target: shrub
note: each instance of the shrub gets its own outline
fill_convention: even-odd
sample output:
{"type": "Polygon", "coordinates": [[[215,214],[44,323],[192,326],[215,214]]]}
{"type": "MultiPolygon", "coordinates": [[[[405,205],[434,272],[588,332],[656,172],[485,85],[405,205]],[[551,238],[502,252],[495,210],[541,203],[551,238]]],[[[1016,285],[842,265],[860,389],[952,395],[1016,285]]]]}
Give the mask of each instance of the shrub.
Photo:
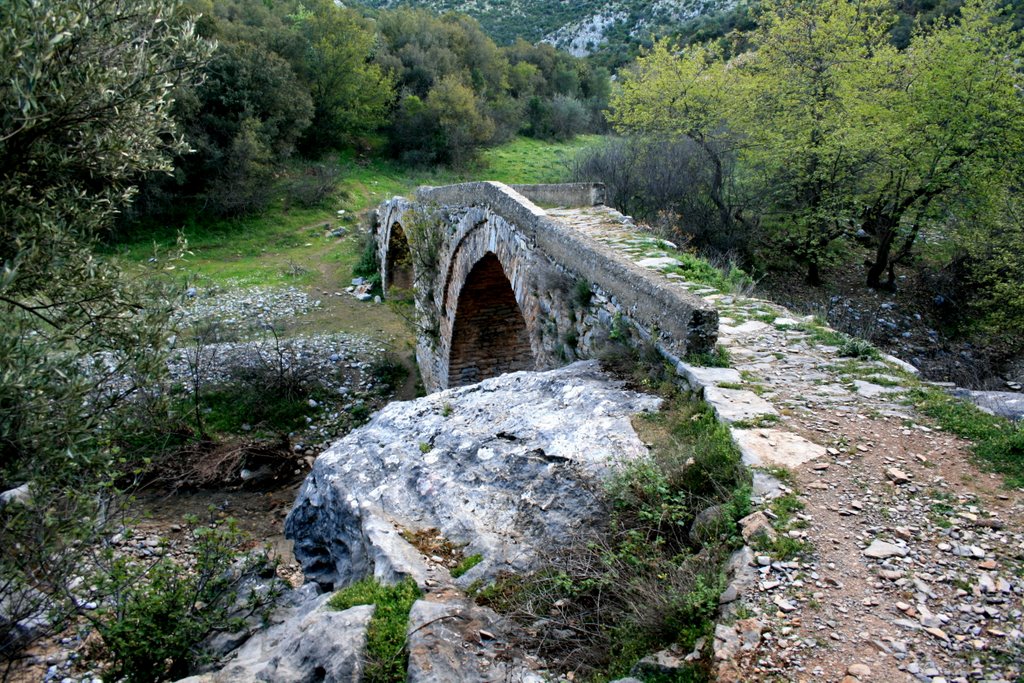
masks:
{"type": "Polygon", "coordinates": [[[110,680],[126,680],[132,683],[181,678],[205,658],[201,643],[214,632],[240,630],[247,617],[260,614],[266,617],[281,591],[273,581],[250,591],[240,600],[242,585],[257,572],[273,576],[273,566],[264,554],[243,554],[245,539],[232,520],[206,526],[191,518],[187,528],[192,537],[193,565],[187,566],[168,553],[146,566],[106,548],[92,581],[109,600],[87,617],[101,637],[109,663],[105,676],[110,680]]]}
{"type": "Polygon", "coordinates": [[[293,205],[304,208],[318,207],[335,193],[340,175],[340,169],[335,159],[329,159],[326,163],[312,164],[303,169],[298,176],[291,179],[286,185],[286,202],[289,206],[293,205]]]}
{"type": "Polygon", "coordinates": [[[838,354],[842,357],[846,357],[876,360],[881,357],[879,351],[867,340],[856,337],[847,337],[839,347],[838,354]]]}

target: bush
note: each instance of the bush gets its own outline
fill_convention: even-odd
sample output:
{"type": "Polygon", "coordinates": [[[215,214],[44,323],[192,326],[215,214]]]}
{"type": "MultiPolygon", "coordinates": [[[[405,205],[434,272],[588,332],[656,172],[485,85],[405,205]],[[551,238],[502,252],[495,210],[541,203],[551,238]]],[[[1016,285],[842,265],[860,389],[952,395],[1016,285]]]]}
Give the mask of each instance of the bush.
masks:
{"type": "Polygon", "coordinates": [[[337,188],[340,171],[336,159],[328,159],[327,163],[312,164],[303,169],[299,176],[290,180],[286,187],[286,202],[289,206],[293,205],[303,208],[313,208],[321,205],[334,194],[337,188]]]}
{"type": "Polygon", "coordinates": [[[838,354],[842,357],[846,357],[876,360],[881,357],[879,351],[867,340],[856,337],[847,337],[839,347],[838,354]]]}
{"type": "Polygon", "coordinates": [[[701,251],[708,250],[721,254],[738,254],[744,258],[749,242],[748,226],[736,218],[737,211],[727,204],[732,200],[727,196],[722,198],[723,188],[716,188],[716,176],[713,163],[707,152],[689,140],[672,141],[629,138],[614,138],[603,146],[586,150],[574,160],[572,173],[574,180],[605,183],[609,205],[644,222],[661,227],[672,239],[691,242],[701,251]]]}
{"type": "Polygon", "coordinates": [[[270,581],[260,589],[252,589],[240,600],[243,584],[257,573],[273,576],[273,566],[264,554],[243,555],[245,539],[232,520],[210,525],[199,525],[195,519],[189,519],[194,564],[188,566],[167,554],[150,564],[143,565],[128,557],[116,555],[112,547],[105,550],[92,581],[109,600],[87,617],[102,639],[108,665],[105,677],[109,680],[125,680],[131,683],[177,679],[188,675],[194,666],[204,661],[203,641],[215,632],[241,630],[247,617],[259,614],[265,617],[281,592],[278,586],[270,581]]]}

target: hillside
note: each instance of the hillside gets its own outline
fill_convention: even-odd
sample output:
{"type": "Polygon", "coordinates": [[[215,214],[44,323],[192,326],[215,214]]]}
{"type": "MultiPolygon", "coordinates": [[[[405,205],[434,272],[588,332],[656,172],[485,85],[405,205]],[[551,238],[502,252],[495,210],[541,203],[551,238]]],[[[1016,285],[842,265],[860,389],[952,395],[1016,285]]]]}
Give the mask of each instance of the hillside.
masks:
{"type": "Polygon", "coordinates": [[[676,27],[699,17],[730,9],[739,3],[735,0],[657,0],[653,2],[638,0],[615,0],[608,2],[593,0],[488,0],[364,0],[364,4],[372,8],[389,9],[402,5],[427,8],[439,12],[453,11],[467,14],[477,19],[489,35],[499,44],[510,44],[520,37],[530,42],[546,40],[579,56],[590,54],[610,40],[614,44],[662,33],[668,27],[676,27]]]}

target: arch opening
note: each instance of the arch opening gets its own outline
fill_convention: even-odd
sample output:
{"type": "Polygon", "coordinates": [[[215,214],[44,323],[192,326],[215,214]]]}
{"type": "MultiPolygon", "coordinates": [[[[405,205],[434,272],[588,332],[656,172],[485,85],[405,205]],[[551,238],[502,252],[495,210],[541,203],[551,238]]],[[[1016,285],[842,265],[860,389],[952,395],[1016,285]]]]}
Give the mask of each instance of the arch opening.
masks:
{"type": "Polygon", "coordinates": [[[448,369],[448,386],[453,387],[466,385],[513,371],[534,369],[535,363],[525,319],[516,300],[512,285],[495,253],[489,252],[473,266],[459,294],[451,340],[448,369]]]}
{"type": "Polygon", "coordinates": [[[407,237],[401,225],[396,222],[391,227],[388,240],[385,289],[389,298],[411,298],[414,279],[412,257],[407,237]]]}

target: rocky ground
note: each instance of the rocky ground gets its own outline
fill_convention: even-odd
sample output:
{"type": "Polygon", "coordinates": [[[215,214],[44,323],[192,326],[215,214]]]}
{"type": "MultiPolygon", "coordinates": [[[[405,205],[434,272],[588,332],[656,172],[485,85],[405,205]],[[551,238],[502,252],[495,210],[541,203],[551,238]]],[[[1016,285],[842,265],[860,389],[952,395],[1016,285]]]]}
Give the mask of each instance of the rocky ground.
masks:
{"type": "MultiPolygon", "coordinates": [[[[118,552],[146,561],[159,553],[169,553],[178,561],[188,564],[190,542],[184,518],[191,514],[201,520],[233,518],[256,546],[268,546],[280,563],[278,576],[297,586],[303,582],[302,573],[283,534],[283,522],[301,482],[319,453],[352,428],[352,410],[364,405],[367,415],[392,397],[373,376],[373,364],[393,352],[397,341],[389,335],[294,330],[295,321],[318,313],[325,304],[299,287],[222,287],[190,288],[179,318],[182,334],[176,340],[169,367],[172,382],[189,385],[195,375],[208,390],[231,380],[241,368],[279,364],[310,376],[334,399],[315,401],[305,426],[288,435],[295,454],[295,470],[254,490],[234,478],[213,489],[169,491],[159,484],[141,489],[129,514],[131,533],[119,534],[113,543],[118,552]]],[[[79,664],[91,644],[73,628],[43,642],[31,652],[24,665],[9,678],[13,681],[92,681],[95,673],[79,664]]],[[[412,378],[400,386],[397,393],[407,398],[415,392],[412,378]]],[[[342,290],[322,295],[351,298],[355,294],[342,290]]],[[[242,425],[241,440],[259,426],[242,425]]]]}
{"type": "MultiPolygon", "coordinates": [[[[837,349],[813,343],[806,334],[776,324],[749,323],[724,327],[723,343],[732,351],[733,364],[782,416],[774,429],[794,433],[826,448],[822,455],[792,468],[792,486],[804,508],[779,532],[808,545],[798,561],[780,562],[755,552],[756,577],[748,600],[735,612],[756,617],[763,631],[759,642],[742,656],[742,673],[760,680],[842,680],[850,673],[865,681],[1014,681],[1024,673],[1023,601],[1024,597],[1024,494],[1003,488],[999,478],[981,471],[971,462],[968,443],[934,429],[901,399],[901,384],[889,386],[855,378],[866,370],[870,378],[899,378],[898,367],[879,362],[858,362],[855,375],[844,371],[850,364],[837,356],[837,349]]],[[[784,464],[782,448],[773,453],[784,464]]]]}

